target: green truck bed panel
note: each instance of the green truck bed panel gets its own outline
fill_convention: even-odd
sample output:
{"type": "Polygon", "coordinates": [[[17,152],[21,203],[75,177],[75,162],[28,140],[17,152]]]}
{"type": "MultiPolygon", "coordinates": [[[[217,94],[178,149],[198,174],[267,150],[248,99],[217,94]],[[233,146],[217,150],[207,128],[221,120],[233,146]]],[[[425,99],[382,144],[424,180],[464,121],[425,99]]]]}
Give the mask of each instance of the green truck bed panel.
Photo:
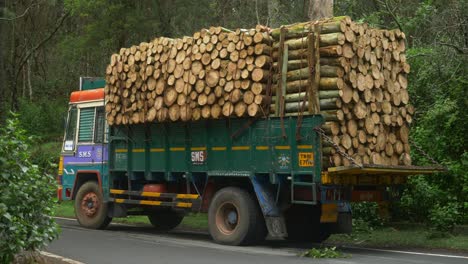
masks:
{"type": "Polygon", "coordinates": [[[147,180],[156,180],[163,175],[183,173],[203,173],[225,175],[242,175],[260,173],[284,174],[289,175],[314,175],[314,181],[320,181],[321,159],[321,149],[319,135],[312,129],[323,124],[323,118],[319,116],[304,116],[300,125],[301,140],[296,140],[297,117],[285,117],[282,122],[280,118],[259,119],[248,126],[248,119],[205,120],[194,122],[159,123],[124,126],[113,126],[110,130],[110,171],[115,172],[125,172],[136,177],[143,177],[147,180]],[[287,137],[282,137],[282,126],[287,137]],[[233,138],[234,133],[238,135],[233,138]]]}

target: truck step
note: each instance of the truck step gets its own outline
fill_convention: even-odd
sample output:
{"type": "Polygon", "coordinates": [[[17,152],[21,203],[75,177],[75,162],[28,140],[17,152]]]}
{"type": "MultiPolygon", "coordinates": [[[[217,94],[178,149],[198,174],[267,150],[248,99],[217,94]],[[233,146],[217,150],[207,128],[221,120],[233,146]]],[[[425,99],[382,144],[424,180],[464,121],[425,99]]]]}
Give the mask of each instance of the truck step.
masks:
{"type": "Polygon", "coordinates": [[[311,205],[315,205],[318,203],[313,201],[297,200],[292,200],[294,201],[290,201],[294,204],[300,204],[311,205]]]}
{"type": "Polygon", "coordinates": [[[316,183],[308,182],[293,182],[292,184],[295,186],[314,186],[315,184],[316,183]]]}

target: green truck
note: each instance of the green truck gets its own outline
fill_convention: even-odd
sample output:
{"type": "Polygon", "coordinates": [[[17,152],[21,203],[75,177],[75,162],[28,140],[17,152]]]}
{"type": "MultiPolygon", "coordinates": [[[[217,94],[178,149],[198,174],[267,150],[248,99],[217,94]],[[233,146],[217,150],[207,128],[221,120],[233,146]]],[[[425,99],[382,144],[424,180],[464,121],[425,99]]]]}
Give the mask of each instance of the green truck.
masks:
{"type": "Polygon", "coordinates": [[[231,245],[244,245],[258,243],[268,235],[299,241],[309,241],[320,242],[328,238],[330,234],[351,232],[352,215],[350,202],[373,201],[385,204],[405,181],[408,175],[429,173],[433,172],[434,168],[409,166],[384,166],[356,165],[323,169],[321,162],[322,149],[320,128],[324,121],[321,115],[306,115],[302,117],[274,117],[257,119],[239,118],[190,122],[173,122],[120,126],[108,126],[105,120],[103,79],[83,78],[80,82],[80,90],[71,94],[68,115],[59,168],[59,199],[74,200],[76,217],[82,226],[97,229],[105,228],[114,217],[125,217],[131,215],[146,215],[157,230],[167,231],[176,227],[189,212],[207,213],[210,233],[215,242],[231,245]]]}

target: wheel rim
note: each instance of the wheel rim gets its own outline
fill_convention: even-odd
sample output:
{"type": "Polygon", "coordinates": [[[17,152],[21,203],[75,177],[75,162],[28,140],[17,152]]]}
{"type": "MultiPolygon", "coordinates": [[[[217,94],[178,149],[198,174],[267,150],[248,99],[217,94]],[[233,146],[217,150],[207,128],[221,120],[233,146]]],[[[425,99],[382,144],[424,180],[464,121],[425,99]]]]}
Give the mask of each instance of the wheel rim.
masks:
{"type": "Polygon", "coordinates": [[[232,203],[228,202],[221,204],[216,213],[216,225],[217,227],[223,234],[228,235],[232,234],[236,229],[239,223],[239,211],[236,205],[232,203]]]}
{"type": "Polygon", "coordinates": [[[81,211],[88,217],[94,217],[97,213],[100,206],[99,200],[97,194],[93,192],[88,192],[90,193],[85,194],[82,199],[81,202],[81,211]]]}

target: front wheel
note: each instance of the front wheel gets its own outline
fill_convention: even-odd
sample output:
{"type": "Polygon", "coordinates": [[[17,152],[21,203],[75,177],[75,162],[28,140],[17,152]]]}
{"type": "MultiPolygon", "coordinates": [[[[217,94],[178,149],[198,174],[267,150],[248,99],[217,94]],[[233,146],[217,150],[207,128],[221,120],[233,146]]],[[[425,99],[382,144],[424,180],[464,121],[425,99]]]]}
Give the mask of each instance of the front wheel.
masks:
{"type": "Polygon", "coordinates": [[[97,182],[93,181],[88,181],[82,185],[79,189],[75,198],[74,208],[76,217],[80,225],[87,228],[96,229],[102,229],[106,228],[109,224],[113,218],[107,216],[108,206],[103,200],[103,195],[101,190],[97,182]]]}
{"type": "Polygon", "coordinates": [[[227,187],[217,192],[210,205],[208,214],[209,230],[212,237],[217,243],[231,245],[245,245],[254,243],[264,238],[266,233],[263,216],[256,202],[248,192],[239,188],[233,187],[227,187]]]}

